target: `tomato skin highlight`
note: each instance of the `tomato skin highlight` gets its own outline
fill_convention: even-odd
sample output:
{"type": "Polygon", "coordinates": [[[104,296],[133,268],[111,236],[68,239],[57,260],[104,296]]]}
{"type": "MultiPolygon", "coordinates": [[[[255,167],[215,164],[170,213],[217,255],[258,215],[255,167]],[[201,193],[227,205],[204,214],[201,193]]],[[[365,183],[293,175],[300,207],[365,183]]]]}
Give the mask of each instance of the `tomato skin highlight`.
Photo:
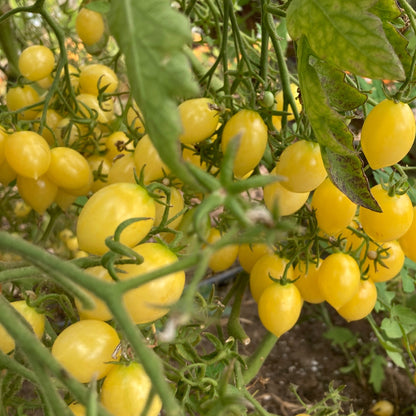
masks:
{"type": "Polygon", "coordinates": [[[374,240],[378,242],[385,242],[399,239],[403,235],[407,232],[411,225],[413,220],[413,209],[411,200],[407,194],[389,196],[388,191],[383,188],[381,184],[377,184],[371,188],[371,192],[382,210],[382,212],[375,212],[363,207],[359,208],[359,220],[365,232],[374,240]]]}
{"type": "MultiPolygon", "coordinates": [[[[114,416],[134,416],[143,415],[143,411],[152,388],[151,380],[145,372],[141,364],[135,362],[131,362],[127,365],[117,365],[112,368],[104,380],[101,391],[101,401],[104,406],[114,416]]],[[[145,416],[157,416],[162,408],[162,404],[159,396],[155,395],[145,416]]]]}
{"type": "Polygon", "coordinates": [[[259,317],[264,327],[276,336],[279,337],[291,329],[296,323],[300,315],[303,303],[303,301],[299,291],[295,285],[290,283],[283,285],[279,283],[274,283],[263,290],[258,302],[258,311],[259,317]]]}
{"type": "Polygon", "coordinates": [[[364,121],[361,133],[361,144],[363,152],[370,166],[374,170],[394,165],[400,161],[410,150],[413,144],[415,137],[415,117],[409,105],[401,102],[397,103],[389,99],[385,99],[376,105],[370,112],[364,121]]]}
{"type": "Polygon", "coordinates": [[[94,193],[81,210],[78,220],[77,227],[77,234],[80,249],[93,254],[101,255],[108,251],[108,247],[105,244],[105,239],[110,236],[114,235],[116,228],[124,221],[129,219],[142,217],[146,219],[135,222],[126,227],[121,234],[120,240],[123,244],[133,247],[139,243],[148,233],[154,224],[155,212],[155,207],[154,202],[145,189],[138,185],[130,183],[116,183],[108,185],[94,193]]]}
{"type": "Polygon", "coordinates": [[[337,310],[347,303],[357,292],[359,288],[361,275],[359,267],[355,259],[348,254],[339,252],[331,254],[323,260],[318,273],[318,282],[319,288],[326,301],[337,310]]]}
{"type": "Polygon", "coordinates": [[[53,343],[51,352],[55,359],[75,378],[82,383],[86,383],[90,382],[95,378],[98,380],[106,376],[114,364],[110,364],[120,358],[114,354],[117,347],[120,342],[120,338],[114,328],[105,322],[97,320],[82,320],[72,324],[64,329],[57,337],[53,343]]]}

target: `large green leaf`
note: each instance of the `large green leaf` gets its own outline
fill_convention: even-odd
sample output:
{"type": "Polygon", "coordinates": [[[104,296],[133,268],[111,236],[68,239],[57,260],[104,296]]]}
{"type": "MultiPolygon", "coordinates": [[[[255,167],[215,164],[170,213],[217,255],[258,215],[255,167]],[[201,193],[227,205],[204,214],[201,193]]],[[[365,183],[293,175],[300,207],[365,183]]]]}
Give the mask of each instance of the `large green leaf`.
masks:
{"type": "Polygon", "coordinates": [[[362,104],[362,96],[353,91],[344,83],[344,78],[331,73],[331,67],[321,64],[314,55],[304,35],[298,42],[298,72],[304,110],[312,127],[315,136],[321,147],[325,165],[329,176],[337,187],[354,202],[361,206],[374,210],[379,211],[379,206],[371,194],[367,178],[364,173],[362,161],[353,146],[353,137],[346,123],[345,118],[331,107],[328,94],[335,93],[338,98],[338,106],[349,106],[362,104]],[[346,104],[340,104],[343,96],[346,104]],[[331,88],[327,85],[332,82],[331,88]]]}
{"type": "Polygon", "coordinates": [[[376,0],[293,0],[287,11],[287,24],[289,33],[294,40],[300,39],[302,35],[306,36],[311,47],[318,57],[327,61],[342,70],[346,70],[361,76],[377,79],[384,79],[405,80],[405,74],[401,62],[394,49],[387,38],[383,28],[383,23],[379,16],[370,12],[371,7],[376,5],[376,0]]]}
{"type": "Polygon", "coordinates": [[[185,182],[189,182],[192,177],[180,158],[179,136],[181,127],[177,106],[177,97],[188,97],[198,95],[198,87],[192,76],[189,64],[182,50],[184,45],[191,40],[191,31],[189,21],[177,11],[170,6],[170,2],[166,0],[112,0],[108,19],[111,33],[115,38],[126,62],[127,72],[132,94],[143,114],[146,130],[162,159],[172,171],[185,182]]]}

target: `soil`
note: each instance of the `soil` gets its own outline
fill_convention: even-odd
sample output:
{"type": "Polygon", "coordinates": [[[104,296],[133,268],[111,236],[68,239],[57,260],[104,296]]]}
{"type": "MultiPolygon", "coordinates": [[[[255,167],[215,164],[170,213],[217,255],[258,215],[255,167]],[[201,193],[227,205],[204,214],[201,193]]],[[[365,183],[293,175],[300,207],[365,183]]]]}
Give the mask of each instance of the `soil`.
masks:
{"type": "MultiPolygon", "coordinates": [[[[327,393],[331,382],[337,387],[345,386],[341,393],[346,399],[343,403],[343,414],[350,415],[353,409],[357,414],[370,415],[369,409],[379,400],[389,400],[395,406],[395,415],[416,415],[416,389],[405,370],[398,368],[388,361],[385,370],[385,378],[380,392],[376,394],[368,382],[369,374],[363,363],[365,357],[358,352],[365,350],[367,345],[379,345],[366,319],[349,324],[344,320],[328,305],[313,305],[305,304],[299,321],[295,327],[280,338],[265,362],[258,376],[251,385],[251,392],[257,391],[256,397],[268,412],[284,416],[291,416],[306,411],[297,399],[291,388],[292,384],[297,386],[297,393],[305,404],[313,404],[322,400],[327,393]],[[325,308],[333,324],[338,327],[350,329],[359,339],[353,349],[349,349],[350,359],[346,356],[340,347],[332,344],[324,335],[329,327],[323,322],[321,308],[325,308]],[[346,373],[341,370],[352,363],[354,359],[364,367],[362,374],[358,375],[352,371],[346,373]]],[[[249,294],[242,307],[242,323],[251,340],[246,352],[250,353],[265,333],[257,314],[256,304],[249,294]]],[[[383,350],[379,348],[377,353],[386,356],[383,350]]]]}

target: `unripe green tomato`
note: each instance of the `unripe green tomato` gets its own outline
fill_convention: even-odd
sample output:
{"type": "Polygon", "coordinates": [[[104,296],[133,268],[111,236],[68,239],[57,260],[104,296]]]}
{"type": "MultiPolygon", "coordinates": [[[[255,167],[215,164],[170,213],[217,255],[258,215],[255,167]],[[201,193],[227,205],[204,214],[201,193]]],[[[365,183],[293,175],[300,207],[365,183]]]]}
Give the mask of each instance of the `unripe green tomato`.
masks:
{"type": "MultiPolygon", "coordinates": [[[[9,89],[6,95],[6,101],[7,107],[9,111],[18,111],[25,107],[35,105],[33,104],[39,103],[41,99],[38,93],[34,88],[29,85],[23,85],[21,88],[20,86],[9,88],[9,89]]],[[[37,106],[18,113],[19,118],[25,120],[31,120],[35,119],[41,106],[37,106]]]]}
{"type": "Polygon", "coordinates": [[[385,99],[375,106],[368,115],[364,122],[361,133],[361,144],[363,152],[369,164],[372,169],[378,169],[394,165],[400,161],[410,150],[414,142],[415,136],[415,118],[411,108],[408,104],[385,99]]]}
{"type": "Polygon", "coordinates": [[[318,143],[302,140],[294,142],[284,149],[280,156],[276,171],[277,174],[287,178],[281,182],[284,187],[293,192],[309,192],[317,188],[327,177],[327,173],[322,159],[320,147],[318,143]]]}
{"type": "Polygon", "coordinates": [[[318,225],[320,229],[329,235],[335,235],[339,233],[350,224],[354,217],[357,209],[357,205],[351,201],[348,197],[335,186],[329,178],[326,178],[314,191],[311,201],[311,206],[315,213],[318,225]]]}
{"type": "Polygon", "coordinates": [[[359,220],[365,232],[374,240],[378,242],[385,242],[395,240],[400,238],[407,232],[411,225],[413,220],[413,208],[412,203],[407,193],[400,195],[394,195],[390,196],[387,190],[383,188],[381,184],[377,184],[371,188],[371,192],[374,197],[381,208],[382,212],[376,212],[360,206],[359,215],[359,220]]]}
{"type": "Polygon", "coordinates": [[[5,145],[5,152],[6,160],[14,171],[18,174],[29,178],[36,179],[45,174],[49,168],[51,159],[51,152],[48,144],[44,138],[35,132],[29,131],[18,131],[8,136],[5,145]]]}
{"type": "MultiPolygon", "coordinates": [[[[14,301],[9,304],[14,307],[30,325],[38,339],[42,338],[44,332],[45,322],[45,315],[39,313],[33,308],[29,306],[25,300],[18,301],[14,301]]],[[[15,341],[8,333],[2,325],[0,325],[0,349],[3,353],[7,354],[12,351],[15,347],[15,341]]]]}
{"type": "Polygon", "coordinates": [[[90,94],[97,96],[99,93],[99,91],[105,87],[104,93],[111,93],[115,92],[118,86],[118,80],[117,76],[113,70],[109,67],[105,65],[101,64],[91,64],[83,67],[81,69],[79,77],[79,87],[81,93],[90,94]]]}
{"type": "Polygon", "coordinates": [[[19,193],[25,202],[31,206],[34,210],[40,214],[43,214],[46,210],[55,200],[58,188],[55,183],[49,180],[45,174],[37,179],[27,178],[19,175],[16,182],[19,193]]]}
{"type": "Polygon", "coordinates": [[[151,380],[144,370],[141,364],[135,362],[131,362],[127,365],[120,365],[114,366],[104,380],[101,391],[101,401],[105,408],[114,416],[136,416],[140,415],[147,416],[157,416],[162,408],[162,403],[158,395],[154,395],[146,413],[143,412],[152,389],[152,384],[151,380]]]}
{"type": "Polygon", "coordinates": [[[243,109],[234,114],[226,123],[222,132],[221,145],[222,151],[224,154],[231,140],[235,138],[239,138],[239,143],[237,152],[235,156],[233,171],[236,177],[242,178],[257,166],[263,157],[266,147],[268,139],[268,132],[267,127],[259,113],[251,110],[243,109]]]}
{"type": "Polygon", "coordinates": [[[87,45],[89,46],[93,45],[99,41],[102,37],[105,30],[105,26],[103,17],[101,13],[86,8],[82,8],[77,15],[75,24],[76,26],[76,31],[81,40],[87,45]]]}
{"type": "Polygon", "coordinates": [[[146,218],[146,219],[134,222],[126,227],[121,233],[120,242],[132,248],[139,243],[148,233],[154,224],[155,212],[155,203],[144,188],[136,184],[128,183],[115,183],[107,186],[99,190],[91,196],[82,209],[79,216],[77,226],[77,235],[80,249],[93,254],[101,255],[107,252],[108,248],[105,243],[106,238],[114,235],[116,229],[123,221],[135,218],[146,218]]]}
{"type": "Polygon", "coordinates": [[[179,138],[182,143],[187,144],[194,144],[202,141],[210,137],[215,131],[217,127],[219,117],[218,112],[212,99],[205,98],[196,98],[183,101],[178,108],[182,126],[182,133],[179,138]]]}
{"type": "Polygon", "coordinates": [[[34,45],[28,47],[22,51],[18,61],[19,72],[26,78],[31,81],[38,81],[50,75],[54,67],[55,63],[53,52],[45,46],[41,45],[34,45]]]}
{"type": "Polygon", "coordinates": [[[263,95],[261,98],[260,103],[263,107],[268,108],[273,106],[275,101],[275,98],[272,92],[270,91],[264,91],[263,95]]]}

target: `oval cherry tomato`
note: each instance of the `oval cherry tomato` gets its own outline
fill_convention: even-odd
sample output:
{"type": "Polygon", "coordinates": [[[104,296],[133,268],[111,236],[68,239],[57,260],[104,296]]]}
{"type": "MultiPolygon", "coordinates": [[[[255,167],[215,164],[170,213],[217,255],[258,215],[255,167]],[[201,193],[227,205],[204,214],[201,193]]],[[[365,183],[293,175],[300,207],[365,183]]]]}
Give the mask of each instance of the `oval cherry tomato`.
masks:
{"type": "MultiPolygon", "coordinates": [[[[185,283],[185,275],[184,271],[178,271],[148,282],[140,286],[125,293],[123,297],[124,303],[131,317],[136,324],[150,323],[162,317],[168,313],[171,306],[178,301],[182,294],[185,283]]],[[[158,243],[145,243],[134,247],[134,250],[143,257],[144,261],[140,264],[129,264],[117,266],[122,272],[118,273],[119,280],[126,280],[177,262],[177,257],[170,249],[163,245],[158,243]]]]}
{"type": "MultiPolygon", "coordinates": [[[[35,89],[29,85],[23,85],[22,87],[18,87],[20,86],[9,88],[9,89],[6,95],[6,101],[8,110],[13,112],[18,111],[25,107],[33,105],[40,102],[41,98],[35,89]]],[[[19,112],[19,118],[25,120],[33,120],[36,116],[39,111],[40,106],[36,106],[29,109],[19,112]]]]}
{"type": "Polygon", "coordinates": [[[0,164],[0,183],[6,186],[16,179],[17,175],[16,173],[11,167],[7,161],[8,160],[4,160],[2,164],[0,164]]]}
{"type": "Polygon", "coordinates": [[[104,20],[102,14],[98,12],[85,8],[81,8],[77,15],[75,23],[76,31],[81,40],[87,45],[91,46],[95,44],[100,41],[103,36],[105,28],[104,20]]]}
{"type": "Polygon", "coordinates": [[[135,102],[133,102],[133,104],[128,108],[126,116],[127,125],[130,129],[134,130],[138,133],[140,134],[144,134],[145,130],[143,116],[140,110],[135,102]]]}
{"type": "Polygon", "coordinates": [[[331,254],[323,260],[318,273],[318,282],[319,288],[326,301],[337,310],[350,301],[359,290],[360,282],[361,278],[359,266],[354,258],[348,254],[339,252],[331,254]]]}
{"type": "Polygon", "coordinates": [[[281,182],[284,187],[293,192],[310,192],[319,186],[327,177],[327,173],[323,163],[319,144],[317,143],[304,140],[298,140],[284,149],[280,156],[279,163],[276,170],[277,174],[287,178],[281,182]]]}
{"type": "Polygon", "coordinates": [[[134,151],[134,144],[124,132],[120,131],[117,131],[112,133],[112,134],[105,138],[105,146],[107,150],[106,157],[112,162],[116,156],[117,157],[122,154],[130,153],[134,151]]]}
{"type": "MultiPolygon", "coordinates": [[[[30,325],[37,338],[40,339],[42,338],[44,332],[45,322],[45,315],[38,313],[33,307],[29,306],[25,300],[18,300],[10,303],[30,325]]],[[[0,349],[3,353],[7,354],[15,348],[15,341],[8,333],[2,325],[0,325],[0,349]]]]}
{"type": "Polygon", "coordinates": [[[100,103],[95,95],[91,94],[82,93],[82,94],[77,95],[78,107],[79,107],[78,116],[90,119],[96,118],[97,122],[102,124],[106,124],[111,121],[114,117],[114,110],[113,101],[109,100],[104,101],[100,103]]]}
{"type": "Polygon", "coordinates": [[[154,146],[149,136],[145,135],[140,139],[135,148],[134,157],[137,177],[143,171],[143,180],[145,184],[147,184],[153,181],[164,177],[170,171],[161,159],[157,150],[154,146]]]}
{"type": "Polygon", "coordinates": [[[314,210],[319,228],[329,235],[335,235],[339,233],[350,224],[354,217],[357,209],[357,205],[351,201],[348,197],[335,186],[329,178],[326,178],[315,190],[312,196],[311,205],[314,210]]]}
{"type": "Polygon", "coordinates": [[[408,104],[385,99],[376,105],[370,112],[364,121],[361,133],[361,144],[363,152],[371,168],[375,170],[396,164],[409,152],[413,144],[415,137],[415,118],[411,108],[408,104]]]}
{"type": "MultiPolygon", "coordinates": [[[[62,119],[61,115],[56,111],[52,109],[46,109],[46,115],[45,124],[41,133],[40,133],[45,139],[48,143],[51,146],[55,145],[56,138],[54,133],[57,128],[59,123],[62,119]]],[[[34,129],[39,131],[40,123],[37,122],[32,124],[34,129]]],[[[41,111],[36,115],[35,119],[41,119],[43,112],[41,111]]]]}
{"type": "Polygon", "coordinates": [[[251,270],[250,275],[250,282],[249,280],[251,294],[256,302],[258,302],[264,290],[275,283],[272,279],[281,279],[286,269],[286,277],[289,281],[294,279],[293,269],[292,265],[288,266],[288,260],[280,257],[272,252],[271,254],[267,254],[259,258],[251,270]]]}
{"type": "MultiPolygon", "coordinates": [[[[310,192],[293,192],[284,187],[281,182],[275,182],[265,186],[263,190],[264,203],[269,211],[272,212],[276,211],[278,215],[283,216],[292,215],[304,205],[308,199],[310,192]]],[[[277,175],[278,163],[275,168],[269,173],[272,175],[277,175]]]]}
{"type": "Polygon", "coordinates": [[[337,310],[340,315],[349,322],[359,320],[364,318],[371,313],[374,308],[377,298],[377,291],[376,287],[374,283],[370,278],[366,280],[361,280],[358,291],[355,294],[350,300],[337,310]]]}
{"type": "Polygon", "coordinates": [[[90,186],[92,181],[92,173],[87,160],[80,152],[68,147],[56,147],[51,149],[51,160],[50,165],[46,174],[51,181],[64,190],[70,193],[74,192],[75,190],[90,186]]]}
{"type": "Polygon", "coordinates": [[[408,230],[399,238],[399,242],[402,249],[406,257],[407,257],[416,263],[416,206],[412,208],[414,213],[412,222],[408,230]]]}
{"type": "MultiPolygon", "coordinates": [[[[135,416],[142,415],[152,389],[152,384],[150,379],[144,370],[141,364],[135,362],[131,362],[127,365],[122,364],[114,366],[104,380],[101,391],[101,399],[102,403],[109,411],[114,416],[135,416]]],[[[145,414],[147,416],[157,416],[162,408],[162,404],[159,396],[155,395],[148,409],[145,414]]]]}
{"type": "Polygon", "coordinates": [[[173,229],[177,228],[181,222],[183,216],[184,204],[184,199],[182,193],[174,186],[169,187],[170,193],[169,202],[169,206],[166,206],[167,200],[167,195],[160,189],[156,189],[155,194],[160,197],[155,204],[156,211],[155,222],[155,226],[159,226],[164,216],[165,210],[167,210],[166,226],[173,229]]]}
{"type": "Polygon", "coordinates": [[[74,415],[75,416],[84,416],[86,415],[86,411],[85,406],[79,403],[71,403],[68,407],[72,412],[74,415]]]}
{"type": "Polygon", "coordinates": [[[45,139],[37,133],[30,131],[18,131],[8,136],[5,143],[5,154],[7,161],[13,170],[18,174],[25,177],[36,179],[45,174],[49,168],[51,159],[51,154],[49,146],[45,139]]]}
{"type": "Polygon", "coordinates": [[[108,173],[107,184],[122,183],[122,182],[136,184],[136,180],[135,175],[136,167],[135,163],[134,154],[130,152],[124,154],[114,160],[110,168],[108,173]]]}
{"type": "Polygon", "coordinates": [[[233,115],[225,124],[222,134],[221,143],[222,151],[225,152],[231,140],[235,137],[239,137],[239,146],[235,157],[233,170],[236,177],[243,177],[257,166],[263,156],[268,140],[268,132],[267,127],[260,115],[255,111],[244,109],[233,115]]]}
{"type": "Polygon", "coordinates": [[[137,184],[123,183],[115,183],[107,186],[97,191],[87,202],[82,209],[79,216],[77,226],[77,235],[79,242],[80,249],[93,254],[101,255],[108,251],[108,247],[105,244],[105,239],[110,236],[114,235],[116,228],[124,221],[133,218],[146,218],[146,219],[135,222],[126,227],[121,234],[120,241],[127,246],[132,247],[139,243],[147,234],[153,226],[155,215],[155,207],[153,199],[149,196],[146,190],[137,184]]]}
{"type": "Polygon", "coordinates": [[[75,378],[82,383],[86,383],[91,382],[94,378],[98,380],[106,376],[113,366],[112,362],[119,360],[116,350],[120,342],[120,339],[115,329],[110,325],[105,322],[98,320],[82,320],[72,324],[64,329],[56,338],[52,346],[51,352],[55,359],[75,378]]]}
{"type": "Polygon", "coordinates": [[[250,273],[256,262],[263,256],[267,254],[272,254],[273,252],[271,248],[267,244],[259,243],[252,244],[240,244],[238,252],[238,258],[239,262],[242,267],[246,272],[250,273]]]}
{"type": "Polygon", "coordinates": [[[291,329],[295,325],[299,318],[302,309],[303,301],[299,291],[295,285],[290,283],[283,285],[279,283],[271,283],[273,284],[264,289],[258,301],[258,311],[259,317],[264,327],[276,336],[279,337],[291,329]]]}
{"type": "MultiPolygon", "coordinates": [[[[299,99],[298,86],[292,83],[291,82],[290,87],[292,94],[295,99],[296,107],[299,113],[303,109],[299,99]]],[[[276,94],[275,99],[276,103],[275,108],[276,111],[283,111],[284,105],[284,97],[283,90],[281,90],[276,94]]],[[[276,130],[280,131],[282,126],[282,116],[278,115],[274,115],[272,118],[272,122],[276,130]]],[[[287,111],[290,113],[286,117],[286,121],[290,121],[294,119],[294,115],[290,106],[288,106],[287,111]]]]}
{"type": "MultiPolygon", "coordinates": [[[[234,244],[230,244],[219,249],[214,252],[211,256],[209,262],[209,266],[213,271],[217,273],[226,270],[232,266],[237,259],[238,251],[238,245],[234,244]]],[[[216,228],[211,228],[208,235],[207,240],[208,244],[212,244],[221,239],[221,232],[216,228]]]]}
{"type": "Polygon", "coordinates": [[[319,276],[319,268],[321,264],[322,260],[318,264],[309,262],[307,266],[305,262],[300,262],[295,266],[293,274],[295,280],[294,283],[298,289],[301,295],[304,300],[310,303],[316,304],[321,303],[325,301],[325,297],[321,292],[318,282],[319,276]]]}
{"type": "Polygon", "coordinates": [[[58,187],[44,175],[36,179],[27,178],[19,175],[17,178],[17,187],[20,194],[24,201],[31,206],[34,210],[40,214],[43,214],[46,210],[54,201],[57,193],[58,187]]]}
{"type": "Polygon", "coordinates": [[[400,244],[395,240],[387,242],[378,245],[372,242],[370,242],[365,260],[362,266],[362,270],[365,271],[368,277],[375,282],[382,282],[390,280],[399,274],[404,264],[405,256],[400,244]],[[381,261],[376,261],[377,259],[381,261]]]}
{"type": "Polygon", "coordinates": [[[86,158],[87,160],[94,178],[93,185],[92,183],[91,190],[93,192],[95,192],[107,185],[108,177],[109,172],[111,167],[111,163],[105,156],[94,154],[86,158]]]}
{"type": "Polygon", "coordinates": [[[101,64],[90,64],[81,68],[79,79],[79,87],[81,93],[90,94],[97,96],[99,93],[99,89],[101,90],[105,88],[104,92],[110,94],[116,91],[118,84],[118,80],[117,76],[113,70],[109,67],[105,65],[101,64]]]}
{"type": "Polygon", "coordinates": [[[24,49],[19,57],[18,64],[20,73],[26,78],[31,81],[37,81],[49,76],[54,67],[55,63],[54,54],[50,49],[42,45],[33,45],[24,49]]]}
{"type": "Polygon", "coordinates": [[[204,97],[202,98],[196,98],[183,101],[178,108],[182,126],[182,132],[179,139],[183,143],[188,144],[192,144],[200,142],[210,137],[215,131],[217,127],[219,118],[218,111],[215,107],[213,100],[204,97]]]}
{"type": "Polygon", "coordinates": [[[411,225],[413,220],[413,209],[411,201],[407,194],[389,196],[387,189],[386,191],[379,183],[371,188],[371,192],[382,210],[381,214],[360,206],[359,215],[359,220],[365,232],[374,240],[378,242],[385,242],[398,239],[407,232],[411,225]]]}

